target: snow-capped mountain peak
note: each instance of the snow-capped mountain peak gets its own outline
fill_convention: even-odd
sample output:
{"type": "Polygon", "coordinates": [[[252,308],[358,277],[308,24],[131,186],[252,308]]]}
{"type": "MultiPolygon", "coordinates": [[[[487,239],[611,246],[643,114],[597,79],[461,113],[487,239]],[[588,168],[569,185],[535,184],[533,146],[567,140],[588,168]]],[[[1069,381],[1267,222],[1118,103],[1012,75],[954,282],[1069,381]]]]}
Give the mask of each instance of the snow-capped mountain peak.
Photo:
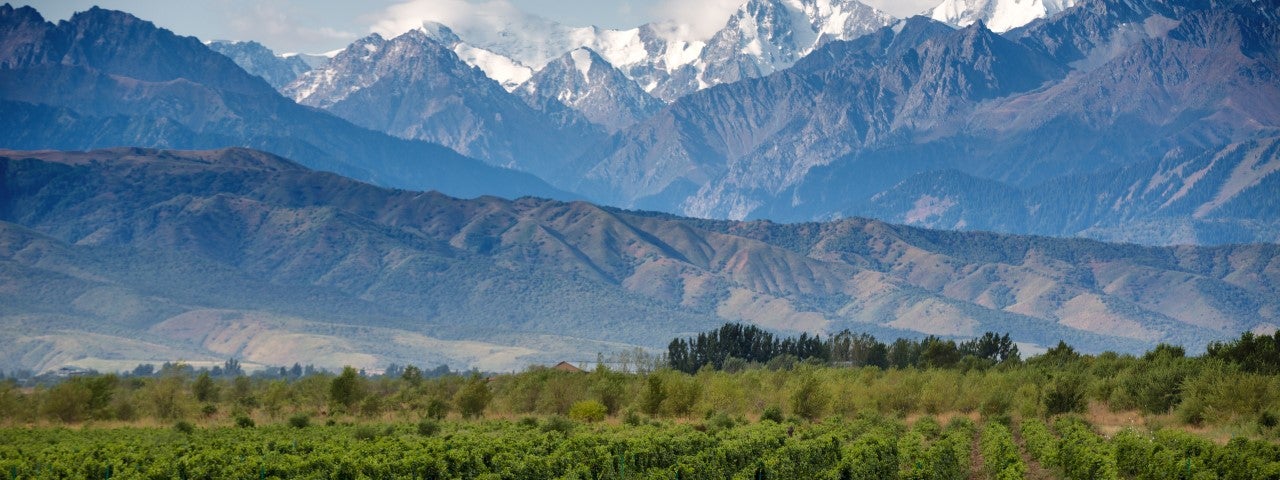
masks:
{"type": "Polygon", "coordinates": [[[961,27],[966,27],[980,21],[984,22],[989,29],[995,32],[1004,32],[1027,24],[1037,19],[1054,15],[1076,5],[1079,0],[945,0],[929,12],[929,16],[935,20],[961,27]]]}
{"type": "Polygon", "coordinates": [[[258,42],[250,41],[243,41],[237,42],[221,40],[204,42],[209,48],[230,58],[242,68],[248,72],[264,79],[274,88],[278,90],[304,73],[315,67],[299,56],[286,54],[278,55],[258,42]]]}
{"type": "MultiPolygon", "coordinates": [[[[423,22],[419,28],[449,44],[466,63],[480,68],[510,91],[557,58],[578,48],[587,47],[654,96],[669,101],[700,89],[736,79],[766,74],[787,67],[828,40],[855,38],[890,24],[892,17],[855,0],[746,0],[726,23],[724,28],[709,39],[695,37],[688,28],[669,21],[657,22],[630,29],[604,29],[596,27],[571,27],[544,18],[522,13],[492,18],[451,29],[434,22],[423,22]],[[734,64],[724,71],[708,74],[708,66],[727,60],[734,64]],[[456,35],[455,44],[443,39],[456,35]]],[[[390,33],[405,25],[381,26],[390,33]]]]}
{"type": "Polygon", "coordinates": [[[567,108],[577,112],[589,122],[602,126],[610,132],[619,130],[646,118],[665,104],[648,94],[638,85],[596,52],[586,47],[581,47],[573,50],[547,64],[515,92],[534,108],[552,115],[558,115],[558,111],[567,108]]]}
{"type": "Polygon", "coordinates": [[[372,64],[371,59],[388,42],[379,33],[373,33],[354,42],[336,55],[323,67],[309,71],[281,89],[284,94],[298,102],[324,108],[343,100],[349,95],[375,82],[379,77],[378,72],[368,69],[354,69],[351,65],[372,64]]]}
{"type": "Polygon", "coordinates": [[[593,52],[586,48],[578,48],[569,53],[575,67],[582,75],[584,82],[590,82],[590,71],[595,61],[595,56],[593,52]]]}
{"type": "Polygon", "coordinates": [[[508,91],[512,91],[531,77],[533,73],[533,69],[512,58],[496,53],[491,50],[470,44],[462,40],[452,29],[445,25],[437,22],[426,21],[418,30],[428,37],[452,49],[457,56],[469,65],[479,68],[490,78],[498,82],[508,91]]]}
{"type": "MultiPolygon", "coordinates": [[[[711,38],[697,63],[702,69],[697,78],[699,88],[766,75],[788,67],[824,43],[834,40],[846,40],[865,35],[892,23],[893,17],[855,0],[749,0],[730,17],[725,27],[711,38]]],[[[688,86],[683,90],[661,92],[664,99],[688,92],[688,86]]]]}

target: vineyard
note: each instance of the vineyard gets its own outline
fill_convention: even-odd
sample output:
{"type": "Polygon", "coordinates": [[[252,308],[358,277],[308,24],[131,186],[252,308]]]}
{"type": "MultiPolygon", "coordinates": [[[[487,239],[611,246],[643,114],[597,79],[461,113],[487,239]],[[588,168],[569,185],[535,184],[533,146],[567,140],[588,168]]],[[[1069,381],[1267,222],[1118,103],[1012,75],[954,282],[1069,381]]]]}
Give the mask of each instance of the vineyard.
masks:
{"type": "Polygon", "coordinates": [[[1160,430],[1151,435],[1127,429],[1107,440],[1078,418],[1062,417],[1050,424],[1032,419],[1012,425],[992,421],[979,426],[967,417],[956,417],[943,426],[929,416],[911,422],[870,415],[852,419],[833,419],[819,423],[779,423],[769,420],[748,424],[714,421],[683,423],[646,421],[638,424],[583,424],[560,418],[405,424],[315,425],[276,425],[267,427],[67,429],[9,429],[0,431],[0,466],[9,478],[135,478],[158,479],[278,478],[347,478],[636,479],[1028,479],[1029,464],[1038,464],[1045,478],[1084,479],[1280,479],[1280,447],[1267,442],[1235,439],[1223,446],[1177,430],[1160,430]]]}
{"type": "Polygon", "coordinates": [[[726,329],[728,333],[672,343],[681,349],[671,365],[645,364],[641,370],[611,370],[602,362],[589,372],[537,367],[509,375],[458,374],[443,368],[428,372],[409,366],[371,375],[348,368],[337,374],[298,367],[246,373],[233,361],[211,371],[174,363],[121,374],[85,375],[32,384],[0,380],[0,478],[220,478],[753,479],[1280,479],[1280,335],[1211,346],[1207,355],[1190,358],[1178,347],[1162,346],[1140,357],[1114,354],[1083,355],[1064,345],[1023,361],[994,334],[985,342],[958,344],[937,339],[860,348],[856,337],[846,345],[751,339],[752,331],[726,329]],[[896,351],[905,351],[903,366],[893,365],[896,351]]]}

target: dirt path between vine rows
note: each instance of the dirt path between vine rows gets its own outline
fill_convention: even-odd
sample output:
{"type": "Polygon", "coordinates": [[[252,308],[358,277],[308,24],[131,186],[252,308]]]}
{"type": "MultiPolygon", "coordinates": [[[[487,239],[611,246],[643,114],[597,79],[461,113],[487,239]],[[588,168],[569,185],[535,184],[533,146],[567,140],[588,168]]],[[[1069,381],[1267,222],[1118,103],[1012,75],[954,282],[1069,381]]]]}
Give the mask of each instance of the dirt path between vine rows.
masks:
{"type": "Polygon", "coordinates": [[[970,471],[969,480],[984,480],[987,478],[984,470],[984,462],[981,453],[981,445],[980,441],[982,433],[982,428],[975,428],[975,434],[971,442],[970,461],[970,471]]]}
{"type": "Polygon", "coordinates": [[[1052,480],[1057,478],[1054,474],[1047,469],[1030,455],[1022,438],[1020,425],[1015,425],[1011,432],[1016,446],[1023,461],[1027,466],[1028,472],[1026,478],[1033,480],[1052,480]]]}

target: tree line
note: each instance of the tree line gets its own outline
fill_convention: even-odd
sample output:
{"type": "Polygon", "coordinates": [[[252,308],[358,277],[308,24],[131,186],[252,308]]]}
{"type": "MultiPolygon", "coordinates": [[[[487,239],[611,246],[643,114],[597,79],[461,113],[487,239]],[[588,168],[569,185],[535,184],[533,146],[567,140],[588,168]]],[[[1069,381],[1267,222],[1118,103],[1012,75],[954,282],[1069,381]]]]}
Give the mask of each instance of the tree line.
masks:
{"type": "Polygon", "coordinates": [[[668,363],[672,369],[692,374],[705,367],[721,370],[739,370],[749,363],[767,364],[806,361],[851,367],[908,368],[951,368],[963,365],[970,367],[989,366],[1011,361],[1020,362],[1020,352],[1008,334],[986,333],[980,337],[962,342],[931,336],[918,340],[901,338],[887,344],[866,333],[855,333],[847,329],[825,339],[818,335],[801,334],[797,337],[779,337],[754,325],[727,323],[719,328],[686,339],[676,338],[669,343],[667,350],[668,363]]]}
{"type": "Polygon", "coordinates": [[[1195,425],[1221,426],[1280,439],[1280,376],[1273,373],[1275,336],[1244,334],[1240,339],[1216,344],[1206,354],[1192,358],[1180,346],[1160,345],[1142,355],[1080,353],[1064,342],[1023,361],[1005,335],[991,334],[961,342],[932,338],[881,343],[866,335],[842,333],[828,337],[805,336],[788,339],[743,326],[732,326],[683,341],[689,357],[707,362],[695,368],[677,364],[636,373],[613,370],[602,362],[589,372],[565,372],[538,365],[516,374],[489,375],[449,373],[432,378],[437,371],[410,366],[391,368],[383,375],[365,375],[350,367],[337,374],[316,370],[311,374],[280,376],[278,368],[248,374],[224,364],[219,372],[170,363],[151,373],[145,368],[124,374],[84,375],[26,387],[11,379],[0,381],[0,425],[101,422],[193,422],[206,425],[426,419],[537,416],[565,417],[585,421],[678,418],[796,418],[814,422],[832,416],[851,418],[867,412],[896,415],[955,413],[1026,418],[1089,413],[1091,405],[1195,425]],[[796,351],[817,352],[801,360],[796,351]]]}

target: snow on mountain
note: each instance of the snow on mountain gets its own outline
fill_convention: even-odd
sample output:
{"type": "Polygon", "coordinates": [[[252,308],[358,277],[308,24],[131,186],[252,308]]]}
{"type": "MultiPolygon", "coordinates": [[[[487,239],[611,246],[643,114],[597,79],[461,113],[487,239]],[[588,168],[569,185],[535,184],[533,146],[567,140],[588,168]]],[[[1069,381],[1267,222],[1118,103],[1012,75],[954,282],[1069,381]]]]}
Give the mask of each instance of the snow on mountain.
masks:
{"type": "Polygon", "coordinates": [[[296,53],[297,52],[279,54],[283,58],[296,58],[304,62],[313,69],[320,68],[326,64],[334,57],[344,49],[338,49],[318,54],[296,53]]]}
{"type": "MultiPolygon", "coordinates": [[[[729,20],[726,26],[709,40],[696,65],[703,69],[697,79],[697,89],[766,75],[788,67],[817,47],[832,40],[846,40],[862,36],[889,25],[894,19],[890,16],[864,4],[851,0],[748,0],[729,20]]],[[[663,97],[676,97],[685,92],[678,88],[663,93],[663,97]]]]}
{"type": "Polygon", "coordinates": [[[991,31],[1004,32],[1025,25],[1037,19],[1052,16],[1076,5],[1079,0],[945,0],[929,12],[929,16],[936,20],[956,26],[966,27],[981,20],[991,31]]]}
{"type": "Polygon", "coordinates": [[[372,68],[377,52],[388,42],[380,35],[375,33],[357,40],[333,58],[322,68],[318,68],[305,73],[293,82],[283,88],[282,92],[297,102],[321,108],[327,108],[377,81],[380,74],[372,68]]]}
{"type": "Polygon", "coordinates": [[[324,67],[307,73],[284,89],[285,93],[301,104],[320,108],[357,125],[403,138],[438,143],[465,155],[497,165],[529,171],[547,178],[568,174],[563,160],[575,158],[582,148],[596,140],[601,131],[584,120],[575,125],[572,118],[558,119],[532,108],[527,102],[505,90],[482,70],[466,63],[454,52],[460,42],[448,29],[442,27],[430,30],[416,29],[389,40],[375,33],[352,44],[324,67]]]}
{"type": "Polygon", "coordinates": [[[209,48],[232,59],[235,63],[248,72],[264,79],[274,88],[280,89],[314,67],[305,60],[296,56],[278,55],[263,45],[254,41],[238,42],[216,40],[205,43],[209,48]]]}
{"type": "Polygon", "coordinates": [[[458,37],[448,26],[435,22],[424,22],[420,30],[428,37],[452,49],[459,58],[469,65],[479,68],[490,78],[498,82],[509,92],[528,80],[533,74],[533,69],[509,57],[499,54],[487,49],[468,44],[458,37]]]}
{"type": "Polygon", "coordinates": [[[554,115],[558,109],[566,107],[578,112],[588,121],[604,127],[611,132],[615,132],[647,118],[665,105],[650,95],[594,51],[584,47],[573,50],[548,64],[514,92],[536,109],[554,115]]]}
{"type": "MultiPolygon", "coordinates": [[[[817,47],[831,40],[855,38],[892,23],[893,17],[855,0],[748,0],[726,21],[725,28],[709,38],[695,38],[686,27],[667,22],[659,22],[623,30],[568,26],[537,16],[519,13],[449,28],[434,22],[425,22],[420,27],[431,36],[443,30],[459,38],[453,49],[468,64],[478,67],[510,90],[553,60],[578,48],[589,48],[652,95],[670,101],[692,92],[722,83],[767,74],[787,67],[817,47]],[[723,71],[714,71],[721,62],[731,62],[723,71]]],[[[399,34],[403,25],[379,27],[383,34],[399,34]]]]}

